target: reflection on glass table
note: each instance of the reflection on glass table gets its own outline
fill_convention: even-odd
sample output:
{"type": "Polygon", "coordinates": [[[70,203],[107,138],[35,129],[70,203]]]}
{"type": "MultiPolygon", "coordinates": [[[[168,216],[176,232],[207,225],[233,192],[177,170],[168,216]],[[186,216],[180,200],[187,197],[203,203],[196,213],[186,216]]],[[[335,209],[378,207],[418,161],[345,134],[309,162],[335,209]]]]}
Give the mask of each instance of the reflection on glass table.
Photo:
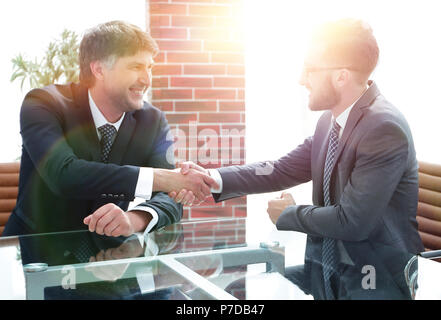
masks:
{"type": "MultiPolygon", "coordinates": [[[[287,231],[276,233],[269,239],[262,239],[258,242],[246,242],[247,219],[218,219],[202,221],[184,221],[151,233],[147,238],[138,236],[114,238],[99,235],[85,231],[78,231],[0,238],[0,258],[2,262],[0,277],[0,299],[155,299],[178,300],[193,299],[321,299],[323,295],[322,266],[316,255],[305,254],[303,266],[285,266],[285,251],[293,250],[288,243],[279,244],[278,233],[286,239],[287,231]]],[[[437,262],[381,245],[365,244],[361,243],[346,244],[335,280],[339,299],[441,299],[441,265],[437,262]]]]}
{"type": "MultiPolygon", "coordinates": [[[[243,264],[263,263],[267,268],[264,272],[284,272],[284,249],[278,246],[262,247],[258,244],[250,244],[246,242],[245,231],[246,219],[218,219],[208,221],[182,222],[152,233],[145,239],[135,235],[128,238],[112,238],[85,231],[66,232],[5,238],[0,239],[4,246],[0,251],[15,248],[17,255],[9,260],[22,261],[25,286],[25,291],[22,295],[28,299],[234,299],[234,297],[204,278],[196,272],[179,262],[179,258],[188,257],[206,257],[212,264],[207,264],[206,273],[210,273],[212,268],[219,269],[225,266],[234,267],[243,264]]],[[[9,298],[18,298],[11,295],[9,298]]]]}

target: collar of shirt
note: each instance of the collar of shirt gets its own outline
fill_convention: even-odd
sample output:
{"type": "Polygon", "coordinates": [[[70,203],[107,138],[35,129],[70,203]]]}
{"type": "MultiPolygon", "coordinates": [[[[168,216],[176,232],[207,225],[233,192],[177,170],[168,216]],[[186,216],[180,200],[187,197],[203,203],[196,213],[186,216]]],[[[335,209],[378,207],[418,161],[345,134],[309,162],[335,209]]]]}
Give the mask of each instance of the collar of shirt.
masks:
{"type": "MultiPolygon", "coordinates": [[[[357,100],[356,100],[347,108],[336,118],[336,121],[340,127],[339,138],[340,138],[342,134],[348,119],[350,113],[353,107],[364,94],[366,92],[367,88],[366,89],[360,96],[357,100]]],[[[332,117],[333,119],[335,118],[333,117],[332,117]]]]}
{"type": "Polygon", "coordinates": [[[118,131],[121,124],[125,116],[124,112],[122,116],[117,122],[113,123],[108,122],[95,103],[90,93],[90,91],[88,91],[89,103],[92,116],[96,129],[99,140],[101,140],[101,135],[99,131],[98,132],[98,128],[106,124],[110,124],[114,126],[116,129],[118,131]]]}

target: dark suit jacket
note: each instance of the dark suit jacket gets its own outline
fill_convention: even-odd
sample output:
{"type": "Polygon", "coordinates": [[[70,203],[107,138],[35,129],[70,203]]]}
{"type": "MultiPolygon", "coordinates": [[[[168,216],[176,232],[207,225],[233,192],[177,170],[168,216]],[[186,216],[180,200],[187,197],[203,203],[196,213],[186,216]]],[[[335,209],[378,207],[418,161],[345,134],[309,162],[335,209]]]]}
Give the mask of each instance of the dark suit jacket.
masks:
{"type": "MultiPolygon", "coordinates": [[[[36,233],[61,231],[88,228],[83,223],[83,219],[105,203],[113,202],[126,211],[130,202],[135,198],[135,190],[139,173],[139,166],[150,167],[173,168],[173,152],[168,151],[173,142],[168,135],[169,127],[164,115],[160,110],[145,102],[142,109],[126,113],[111,150],[107,164],[101,162],[99,142],[89,106],[87,88],[79,84],[53,85],[40,89],[33,90],[26,95],[21,110],[20,119],[23,144],[17,204],[12,214],[19,218],[28,227],[26,232],[36,233]]],[[[182,206],[177,204],[164,193],[153,193],[152,198],[141,205],[156,209],[159,219],[155,229],[179,221],[182,215],[182,206]]],[[[7,224],[4,234],[11,235],[7,224]]],[[[14,230],[14,234],[24,232],[14,230]]]]}
{"type": "Polygon", "coordinates": [[[314,136],[307,138],[302,144],[282,158],[273,162],[263,162],[234,167],[219,168],[223,183],[223,192],[215,196],[216,201],[220,201],[247,194],[271,192],[286,189],[313,180],[313,205],[293,205],[284,210],[276,223],[278,230],[290,230],[308,233],[305,259],[321,261],[321,246],[323,237],[339,239],[346,248],[351,257],[361,254],[356,250],[364,245],[374,246],[378,244],[387,245],[407,252],[416,253],[424,250],[417,228],[416,216],[418,193],[418,165],[410,129],[403,115],[381,95],[376,85],[370,81],[370,87],[354,106],[351,111],[336,152],[330,185],[331,206],[324,206],[323,191],[323,175],[332,115],[330,111],[325,112],[319,119],[314,136]],[[350,243],[360,243],[355,246],[350,243]]]}

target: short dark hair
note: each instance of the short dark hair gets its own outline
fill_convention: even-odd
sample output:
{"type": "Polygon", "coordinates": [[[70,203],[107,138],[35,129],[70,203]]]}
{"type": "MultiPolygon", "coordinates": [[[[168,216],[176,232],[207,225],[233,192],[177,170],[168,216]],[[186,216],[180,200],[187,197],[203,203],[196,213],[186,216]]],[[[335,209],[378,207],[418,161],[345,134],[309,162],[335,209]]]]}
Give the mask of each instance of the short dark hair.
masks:
{"type": "Polygon", "coordinates": [[[110,59],[111,56],[120,57],[134,55],[140,51],[148,51],[155,57],[159,50],[156,41],[146,32],[137,26],[123,21],[110,21],[96,26],[86,31],[80,44],[79,54],[80,74],[80,82],[89,87],[93,86],[95,79],[90,68],[90,63],[93,61],[110,59]]]}
{"type": "Polygon", "coordinates": [[[313,34],[312,43],[324,45],[324,58],[327,63],[337,66],[342,66],[351,67],[360,73],[366,80],[374,70],[377,65],[379,57],[379,50],[378,45],[371,28],[367,23],[361,20],[351,19],[342,19],[335,21],[326,23],[317,28],[313,34]]]}

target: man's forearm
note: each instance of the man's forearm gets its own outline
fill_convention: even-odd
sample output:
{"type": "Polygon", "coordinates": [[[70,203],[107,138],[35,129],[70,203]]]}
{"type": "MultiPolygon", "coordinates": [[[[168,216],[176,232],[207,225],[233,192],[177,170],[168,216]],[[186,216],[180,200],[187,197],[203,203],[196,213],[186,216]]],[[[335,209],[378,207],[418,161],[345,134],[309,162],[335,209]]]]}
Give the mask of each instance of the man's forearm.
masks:
{"type": "Polygon", "coordinates": [[[166,192],[166,193],[170,192],[174,190],[173,186],[173,182],[177,177],[175,172],[171,170],[165,169],[160,169],[154,168],[153,171],[153,192],[166,192]]]}

